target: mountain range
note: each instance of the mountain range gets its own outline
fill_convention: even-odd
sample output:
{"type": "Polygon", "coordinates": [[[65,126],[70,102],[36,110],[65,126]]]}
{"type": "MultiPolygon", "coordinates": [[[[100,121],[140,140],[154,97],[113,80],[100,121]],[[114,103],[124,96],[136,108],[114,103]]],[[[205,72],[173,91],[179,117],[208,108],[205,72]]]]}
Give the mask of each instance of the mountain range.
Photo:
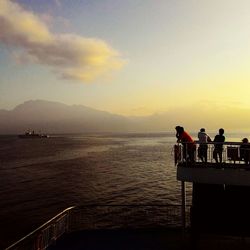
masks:
{"type": "Polygon", "coordinates": [[[23,133],[28,130],[33,130],[37,132],[53,134],[54,133],[84,133],[107,132],[121,133],[126,132],[163,132],[172,131],[174,134],[174,127],[177,125],[182,125],[189,131],[199,131],[200,127],[205,127],[209,131],[217,131],[222,127],[228,131],[250,131],[249,127],[250,121],[250,109],[244,108],[222,106],[224,107],[218,107],[208,104],[199,104],[191,106],[181,107],[176,106],[163,113],[146,116],[126,116],[114,114],[108,112],[95,109],[81,105],[67,105],[62,103],[43,100],[29,100],[11,110],[0,110],[0,134],[15,134],[23,133]],[[234,116],[231,115],[233,112],[234,116]]]}
{"type": "Polygon", "coordinates": [[[17,106],[12,110],[0,110],[0,134],[9,134],[22,133],[28,130],[35,130],[36,132],[51,133],[73,133],[96,132],[124,132],[153,131],[163,129],[166,124],[162,126],[155,121],[157,115],[141,117],[129,117],[98,110],[81,105],[68,105],[61,103],[42,100],[31,100],[17,106]]]}

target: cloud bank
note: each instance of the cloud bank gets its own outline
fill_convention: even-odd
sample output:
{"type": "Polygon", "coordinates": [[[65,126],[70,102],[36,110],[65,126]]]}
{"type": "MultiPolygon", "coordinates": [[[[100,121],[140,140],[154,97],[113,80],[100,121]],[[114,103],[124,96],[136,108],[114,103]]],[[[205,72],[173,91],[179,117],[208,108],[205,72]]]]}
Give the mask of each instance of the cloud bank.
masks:
{"type": "Polygon", "coordinates": [[[18,53],[18,57],[19,61],[36,63],[48,66],[60,76],[64,79],[77,80],[84,82],[90,82],[100,76],[105,75],[108,71],[116,70],[122,67],[124,62],[117,51],[112,48],[104,41],[92,38],[87,38],[73,34],[54,34],[49,30],[47,25],[36,15],[29,11],[24,10],[20,5],[9,0],[0,0],[0,42],[12,48],[21,49],[21,53],[18,53]]]}

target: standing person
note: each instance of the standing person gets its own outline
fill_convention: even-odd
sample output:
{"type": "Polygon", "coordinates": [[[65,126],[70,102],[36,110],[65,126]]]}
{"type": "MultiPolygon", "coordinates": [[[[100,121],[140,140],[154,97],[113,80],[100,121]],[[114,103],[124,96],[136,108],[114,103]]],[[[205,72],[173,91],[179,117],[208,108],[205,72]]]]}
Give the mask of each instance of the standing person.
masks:
{"type": "Polygon", "coordinates": [[[205,132],[205,128],[201,128],[199,134],[198,132],[198,137],[200,145],[198,149],[198,156],[201,160],[203,162],[207,162],[207,153],[208,147],[207,143],[212,141],[208,134],[205,132]]]}
{"type": "Polygon", "coordinates": [[[219,134],[215,136],[214,141],[215,142],[217,143],[215,144],[214,145],[213,157],[215,160],[217,164],[218,162],[218,157],[217,157],[219,154],[219,159],[221,164],[222,162],[222,158],[223,146],[223,142],[225,142],[224,129],[222,128],[219,129],[219,134]]]}
{"type": "Polygon", "coordinates": [[[240,147],[240,159],[245,161],[245,164],[249,165],[250,163],[250,146],[249,142],[247,138],[243,138],[242,141],[242,143],[240,147]]]}
{"type": "Polygon", "coordinates": [[[183,145],[183,159],[193,162],[194,160],[195,146],[193,138],[184,130],[184,128],[180,126],[176,126],[176,132],[177,142],[181,142],[183,145]]]}

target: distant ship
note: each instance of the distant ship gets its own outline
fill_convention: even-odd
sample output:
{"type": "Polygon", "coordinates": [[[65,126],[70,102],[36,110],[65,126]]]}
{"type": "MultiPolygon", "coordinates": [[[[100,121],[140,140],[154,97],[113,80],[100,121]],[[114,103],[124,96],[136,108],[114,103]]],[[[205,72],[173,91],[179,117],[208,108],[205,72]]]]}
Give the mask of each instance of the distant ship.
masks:
{"type": "Polygon", "coordinates": [[[47,138],[50,136],[46,134],[43,134],[35,133],[35,131],[28,131],[23,134],[18,135],[19,138],[47,138]]]}

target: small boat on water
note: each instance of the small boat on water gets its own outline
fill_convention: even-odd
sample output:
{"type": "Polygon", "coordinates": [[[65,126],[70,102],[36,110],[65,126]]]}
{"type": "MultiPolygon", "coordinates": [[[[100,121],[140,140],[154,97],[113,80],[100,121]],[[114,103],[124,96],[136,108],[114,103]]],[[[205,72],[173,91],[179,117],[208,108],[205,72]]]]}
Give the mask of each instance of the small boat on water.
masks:
{"type": "Polygon", "coordinates": [[[23,134],[18,135],[19,138],[47,138],[50,136],[46,134],[35,133],[35,131],[28,131],[23,134]]]}

